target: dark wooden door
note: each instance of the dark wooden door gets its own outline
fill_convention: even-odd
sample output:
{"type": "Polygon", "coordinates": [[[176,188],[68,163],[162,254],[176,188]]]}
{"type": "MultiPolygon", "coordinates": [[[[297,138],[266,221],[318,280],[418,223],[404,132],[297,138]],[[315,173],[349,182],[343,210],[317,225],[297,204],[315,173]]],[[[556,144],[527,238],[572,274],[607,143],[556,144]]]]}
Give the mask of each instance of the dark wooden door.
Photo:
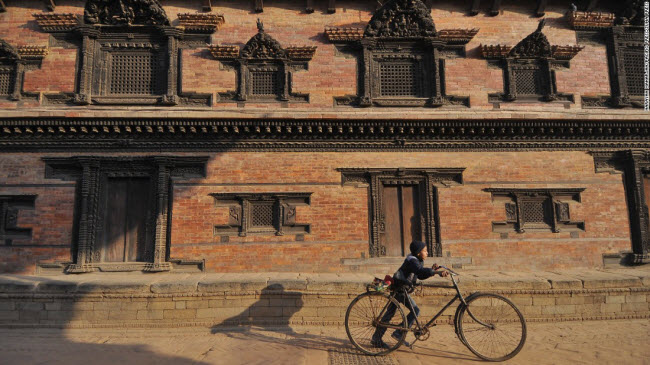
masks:
{"type": "MultiPolygon", "coordinates": [[[[650,209],[650,175],[644,175],[643,181],[644,189],[645,206],[650,209]]],[[[649,229],[650,232],[650,220],[648,220],[649,229]]]]}
{"type": "Polygon", "coordinates": [[[421,217],[421,205],[419,189],[419,185],[385,185],[383,188],[383,204],[385,231],[383,243],[386,248],[386,252],[387,256],[405,256],[409,251],[409,244],[414,240],[422,240],[421,217]]]}
{"type": "Polygon", "coordinates": [[[150,180],[146,178],[108,178],[106,188],[106,197],[104,217],[104,226],[102,248],[102,258],[104,262],[130,262],[145,261],[146,246],[148,241],[146,227],[149,205],[150,180]]]}

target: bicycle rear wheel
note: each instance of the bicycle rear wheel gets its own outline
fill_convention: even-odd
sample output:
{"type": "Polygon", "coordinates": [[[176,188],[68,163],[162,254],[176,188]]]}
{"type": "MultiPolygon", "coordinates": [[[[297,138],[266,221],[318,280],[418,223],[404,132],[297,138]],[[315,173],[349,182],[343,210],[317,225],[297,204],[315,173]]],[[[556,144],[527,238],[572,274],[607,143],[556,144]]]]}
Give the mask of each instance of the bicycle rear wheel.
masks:
{"type": "Polygon", "coordinates": [[[346,311],[345,322],[346,331],[350,340],[355,347],[364,353],[375,356],[388,354],[396,349],[403,344],[407,332],[406,323],[406,318],[402,310],[397,301],[385,294],[378,292],[369,292],[360,295],[353,300],[346,311]],[[391,305],[395,306],[395,313],[391,319],[384,322],[380,321],[391,305]],[[402,328],[402,335],[398,341],[391,336],[393,330],[402,328]],[[384,332],[378,342],[378,332],[384,332]]]}
{"type": "Polygon", "coordinates": [[[509,300],[499,295],[487,293],[479,293],[469,297],[466,306],[461,309],[458,320],[459,336],[462,342],[477,356],[487,361],[503,361],[514,357],[522,348],[526,339],[527,331],[524,317],[515,305],[509,300]]]}

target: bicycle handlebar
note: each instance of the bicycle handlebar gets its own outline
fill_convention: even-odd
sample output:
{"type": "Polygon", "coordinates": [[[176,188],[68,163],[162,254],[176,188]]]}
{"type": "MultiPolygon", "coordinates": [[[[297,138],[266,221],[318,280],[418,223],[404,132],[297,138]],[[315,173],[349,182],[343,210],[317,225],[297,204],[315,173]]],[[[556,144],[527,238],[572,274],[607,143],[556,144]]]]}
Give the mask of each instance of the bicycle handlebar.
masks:
{"type": "Polygon", "coordinates": [[[449,272],[450,274],[454,276],[458,276],[459,274],[451,269],[447,267],[442,265],[438,265],[439,268],[442,268],[449,272]]]}

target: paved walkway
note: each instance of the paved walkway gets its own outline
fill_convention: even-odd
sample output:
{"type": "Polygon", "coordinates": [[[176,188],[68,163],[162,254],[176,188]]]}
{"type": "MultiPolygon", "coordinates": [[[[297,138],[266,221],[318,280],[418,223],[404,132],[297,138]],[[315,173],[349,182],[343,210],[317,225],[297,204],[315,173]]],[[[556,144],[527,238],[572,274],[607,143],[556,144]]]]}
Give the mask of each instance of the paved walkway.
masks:
{"type": "MultiPolygon", "coordinates": [[[[49,364],[53,365],[94,364],[182,365],[197,364],[298,364],[312,365],[331,364],[407,364],[412,365],[441,363],[476,364],[479,360],[465,348],[455,336],[452,326],[443,325],[435,329],[434,334],[427,342],[417,344],[413,350],[403,347],[388,357],[372,358],[359,355],[350,345],[342,327],[259,328],[224,330],[214,333],[207,329],[192,328],[180,329],[107,329],[103,330],[93,329],[54,330],[50,329],[20,330],[0,329],[0,363],[10,365],[49,364]]],[[[529,324],[527,343],[521,353],[506,364],[650,364],[650,319],[643,320],[536,323],[529,324]]]]}

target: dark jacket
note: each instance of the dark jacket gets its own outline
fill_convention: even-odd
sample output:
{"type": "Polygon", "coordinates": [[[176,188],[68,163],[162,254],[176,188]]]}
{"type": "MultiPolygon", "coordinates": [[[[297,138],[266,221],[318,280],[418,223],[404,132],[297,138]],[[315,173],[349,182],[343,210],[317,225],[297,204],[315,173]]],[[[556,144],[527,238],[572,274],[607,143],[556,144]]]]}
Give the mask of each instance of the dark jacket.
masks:
{"type": "Polygon", "coordinates": [[[412,285],[416,284],[417,279],[423,280],[433,276],[435,272],[432,268],[424,267],[424,262],[417,257],[412,255],[413,254],[408,254],[403,263],[398,271],[402,272],[404,278],[408,280],[412,285]]]}

